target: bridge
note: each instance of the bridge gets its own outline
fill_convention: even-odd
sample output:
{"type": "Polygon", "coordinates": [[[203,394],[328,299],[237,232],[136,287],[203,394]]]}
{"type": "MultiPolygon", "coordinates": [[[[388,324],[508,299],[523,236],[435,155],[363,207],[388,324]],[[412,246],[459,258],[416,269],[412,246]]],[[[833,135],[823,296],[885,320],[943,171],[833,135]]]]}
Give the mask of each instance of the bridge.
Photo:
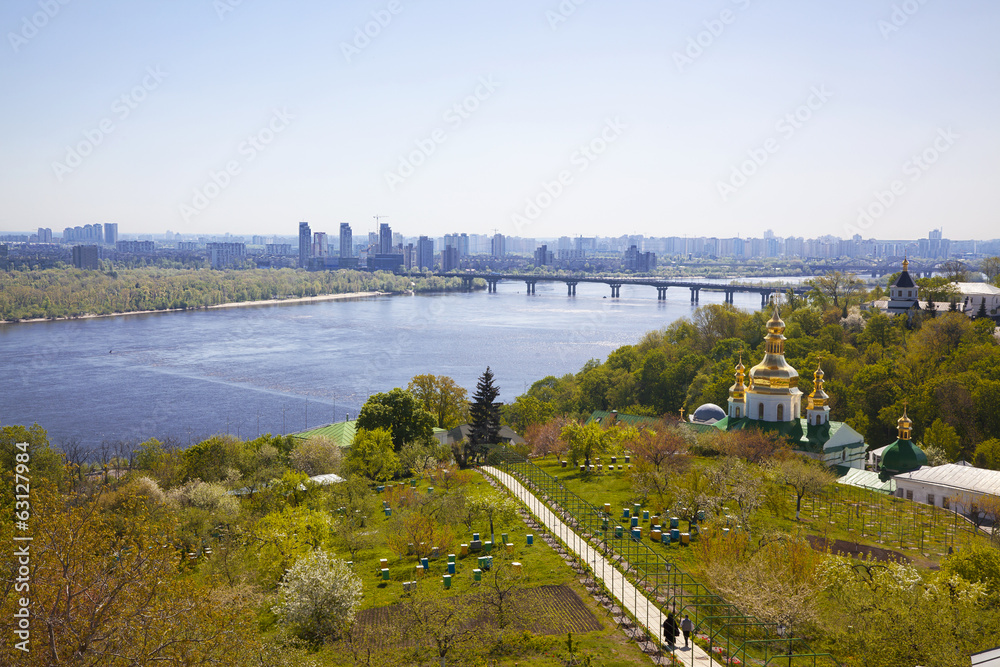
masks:
{"type": "Polygon", "coordinates": [[[800,285],[776,285],[728,284],[674,280],[656,277],[610,277],[594,276],[588,277],[476,272],[435,272],[435,276],[449,278],[461,278],[465,291],[472,291],[474,279],[486,280],[488,293],[495,293],[498,283],[502,281],[520,281],[526,283],[527,294],[534,294],[537,282],[562,282],[566,284],[568,296],[576,296],[576,288],[579,283],[595,283],[609,285],[611,292],[611,298],[619,298],[621,287],[625,285],[637,285],[653,287],[657,290],[657,301],[665,301],[668,288],[678,288],[690,290],[692,304],[698,304],[701,290],[720,292],[725,293],[725,302],[733,304],[735,292],[761,294],[761,308],[766,306],[771,295],[776,291],[784,293],[791,291],[798,295],[806,294],[811,288],[800,285]]]}

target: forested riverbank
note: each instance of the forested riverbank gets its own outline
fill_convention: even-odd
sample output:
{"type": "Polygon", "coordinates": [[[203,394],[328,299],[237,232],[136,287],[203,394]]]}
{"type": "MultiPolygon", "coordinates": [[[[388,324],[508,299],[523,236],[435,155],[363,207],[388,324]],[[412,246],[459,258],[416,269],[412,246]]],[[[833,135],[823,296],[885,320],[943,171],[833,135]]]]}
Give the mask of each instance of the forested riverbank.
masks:
{"type": "Polygon", "coordinates": [[[149,311],[184,310],[239,303],[370,292],[401,292],[412,289],[417,292],[460,290],[462,284],[458,279],[400,276],[385,272],[368,273],[359,271],[307,272],[290,269],[230,271],[137,268],[105,272],[62,269],[0,273],[0,321],[67,318],[149,311]]]}

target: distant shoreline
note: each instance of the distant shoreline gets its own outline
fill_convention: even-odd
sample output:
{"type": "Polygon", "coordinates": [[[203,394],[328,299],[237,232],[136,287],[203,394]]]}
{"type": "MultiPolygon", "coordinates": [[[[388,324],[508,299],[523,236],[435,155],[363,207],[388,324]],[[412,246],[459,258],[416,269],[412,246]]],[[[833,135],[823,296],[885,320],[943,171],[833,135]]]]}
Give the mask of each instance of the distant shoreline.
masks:
{"type": "Polygon", "coordinates": [[[213,309],[258,306],[280,304],[294,304],[358,298],[364,298],[393,295],[389,292],[372,291],[374,292],[358,292],[289,298],[284,299],[278,298],[274,299],[238,302],[230,302],[206,306],[197,306],[186,308],[152,310],[130,311],[102,314],[87,314],[75,316],[66,316],[47,318],[36,318],[17,320],[0,320],[0,325],[76,320],[158,313],[184,312],[213,309]]]}

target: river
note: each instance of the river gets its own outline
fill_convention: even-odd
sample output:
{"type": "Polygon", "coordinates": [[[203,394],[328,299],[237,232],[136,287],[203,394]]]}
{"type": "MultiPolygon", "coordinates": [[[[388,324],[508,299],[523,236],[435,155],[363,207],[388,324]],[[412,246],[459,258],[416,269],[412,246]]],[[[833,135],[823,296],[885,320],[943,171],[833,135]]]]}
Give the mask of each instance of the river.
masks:
{"type": "MultiPolygon", "coordinates": [[[[212,434],[228,432],[246,438],[262,433],[295,432],[355,415],[370,394],[405,385],[415,374],[449,375],[472,394],[480,374],[490,365],[504,401],[511,401],[541,377],[577,372],[591,358],[603,359],[612,351],[693,312],[688,289],[670,288],[665,302],[657,302],[653,287],[622,286],[620,299],[611,299],[607,285],[579,283],[576,297],[567,297],[564,283],[538,283],[534,295],[526,295],[524,283],[501,283],[495,295],[482,292],[382,297],[300,304],[277,304],[237,308],[0,325],[0,425],[40,423],[56,445],[74,441],[91,450],[106,442],[172,438],[186,445],[212,434]]],[[[760,307],[759,295],[737,293],[734,305],[750,310],[760,307]]],[[[723,302],[723,293],[701,292],[701,305],[723,302]]]]}

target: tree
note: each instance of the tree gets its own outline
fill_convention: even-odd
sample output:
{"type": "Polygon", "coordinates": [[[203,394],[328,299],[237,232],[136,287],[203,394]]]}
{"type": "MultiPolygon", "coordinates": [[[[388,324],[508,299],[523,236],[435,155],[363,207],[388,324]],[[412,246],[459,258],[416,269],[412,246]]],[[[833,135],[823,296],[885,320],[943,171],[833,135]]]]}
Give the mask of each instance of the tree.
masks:
{"type": "Polygon", "coordinates": [[[487,445],[496,444],[499,438],[500,420],[500,410],[496,400],[500,390],[493,383],[494,377],[492,372],[488,366],[478,382],[471,409],[471,431],[470,436],[471,454],[473,458],[481,457],[485,453],[487,445]]]}
{"type": "Polygon", "coordinates": [[[792,488],[796,496],[796,521],[800,521],[800,516],[802,500],[806,495],[819,493],[824,488],[835,481],[835,476],[823,465],[801,457],[797,456],[782,462],[780,472],[780,478],[783,484],[792,488]]]}
{"type": "Polygon", "coordinates": [[[829,556],[821,566],[818,573],[828,598],[827,622],[831,630],[831,637],[852,660],[849,664],[891,667],[910,667],[914,665],[968,665],[970,654],[993,646],[998,613],[987,609],[984,586],[966,581],[961,577],[942,573],[925,582],[914,566],[896,561],[881,562],[870,560],[854,561],[847,557],[829,556]]]}
{"type": "Polygon", "coordinates": [[[850,305],[851,297],[855,294],[861,292],[864,288],[865,283],[852,273],[843,273],[839,271],[832,271],[815,278],[807,282],[812,288],[812,295],[821,303],[825,303],[827,298],[832,299],[834,307],[840,308],[842,299],[844,305],[850,305]]]}
{"type": "Polygon", "coordinates": [[[940,268],[949,282],[968,282],[968,268],[962,260],[952,259],[943,263],[940,268]]]}
{"type": "Polygon", "coordinates": [[[399,460],[393,448],[390,432],[382,427],[371,430],[359,429],[356,433],[346,464],[347,470],[351,473],[360,475],[375,482],[386,481],[392,478],[400,469],[399,460]]]}
{"type": "Polygon", "coordinates": [[[763,486],[767,476],[766,471],[746,463],[741,459],[729,456],[723,459],[710,474],[711,485],[715,490],[715,501],[717,505],[717,511],[721,511],[722,503],[735,504],[739,521],[745,529],[750,530],[750,522],[763,502],[763,486]]]}
{"type": "Polygon", "coordinates": [[[466,390],[456,384],[452,378],[445,376],[436,376],[428,374],[414,376],[409,382],[407,390],[419,400],[425,410],[434,416],[438,428],[451,429],[467,421],[469,409],[466,390]]]}
{"type": "Polygon", "coordinates": [[[941,571],[949,575],[957,575],[966,581],[985,585],[987,594],[994,598],[994,604],[1000,603],[1000,549],[977,542],[973,542],[965,547],[946,557],[941,563],[941,571]]]}
{"type": "Polygon", "coordinates": [[[672,426],[665,420],[661,420],[655,426],[639,428],[634,437],[622,443],[624,447],[632,452],[637,458],[648,462],[659,472],[669,469],[675,471],[683,469],[687,463],[687,454],[689,443],[683,432],[677,428],[672,426]]]}
{"type": "Polygon", "coordinates": [[[472,514],[479,519],[487,520],[489,524],[491,542],[495,542],[495,524],[503,525],[517,519],[519,506],[518,502],[506,494],[490,489],[467,499],[467,506],[472,514]]]}
{"type": "Polygon", "coordinates": [[[562,417],[556,417],[544,423],[535,423],[528,427],[525,433],[525,439],[532,448],[532,455],[542,457],[551,453],[557,457],[566,451],[567,445],[560,437],[561,429],[568,421],[562,417]]]}
{"type": "Polygon", "coordinates": [[[938,418],[924,431],[923,441],[930,446],[942,450],[950,461],[956,461],[961,456],[962,452],[961,441],[955,429],[938,418]]]}
{"type": "Polygon", "coordinates": [[[357,428],[371,431],[382,428],[390,432],[393,446],[397,452],[408,442],[427,441],[432,437],[435,420],[434,416],[424,408],[413,394],[400,388],[395,388],[386,393],[378,393],[370,397],[361,409],[357,421],[357,428]]]}
{"type": "Polygon", "coordinates": [[[992,438],[979,443],[976,447],[973,459],[975,466],[982,468],[986,468],[996,470],[1000,470],[1000,439],[992,438]]]}
{"type": "Polygon", "coordinates": [[[303,441],[296,445],[289,454],[289,462],[292,468],[309,476],[313,476],[338,472],[342,458],[342,450],[336,442],[327,438],[316,436],[303,441]]]}
{"type": "Polygon", "coordinates": [[[480,646],[479,629],[474,620],[470,606],[453,598],[435,598],[426,596],[419,587],[417,594],[410,597],[402,604],[408,622],[406,634],[418,642],[431,644],[441,667],[446,667],[448,656],[457,650],[467,657],[472,657],[480,646]]]}
{"type": "Polygon", "coordinates": [[[362,594],[362,582],[345,561],[330,556],[324,551],[316,551],[301,558],[285,575],[279,587],[281,600],[272,608],[283,624],[292,628],[301,636],[314,640],[320,640],[338,637],[344,626],[351,623],[362,594]]]}
{"type": "Polygon", "coordinates": [[[553,413],[551,405],[542,401],[531,395],[526,394],[516,398],[512,404],[503,406],[503,420],[517,432],[524,435],[531,426],[543,423],[550,419],[553,413]]]}
{"type": "Polygon", "coordinates": [[[993,283],[998,276],[1000,276],[1000,257],[994,256],[983,259],[979,270],[986,276],[987,282],[993,283]]]}
{"type": "Polygon", "coordinates": [[[581,458],[588,470],[593,457],[603,453],[612,439],[611,429],[606,429],[596,422],[584,425],[574,420],[563,427],[560,435],[561,439],[567,443],[572,461],[576,466],[581,458]]]}

